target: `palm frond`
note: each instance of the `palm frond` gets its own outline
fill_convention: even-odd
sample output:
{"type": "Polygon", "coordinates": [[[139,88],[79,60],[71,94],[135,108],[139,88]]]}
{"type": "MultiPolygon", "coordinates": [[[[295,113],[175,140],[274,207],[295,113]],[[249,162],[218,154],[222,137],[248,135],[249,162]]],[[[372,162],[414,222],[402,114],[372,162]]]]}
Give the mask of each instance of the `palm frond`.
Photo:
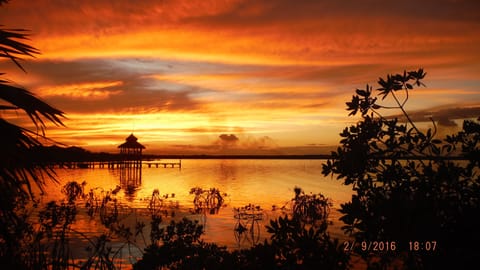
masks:
{"type": "Polygon", "coordinates": [[[17,110],[18,108],[19,107],[4,105],[0,105],[0,110],[17,110]]]}
{"type": "Polygon", "coordinates": [[[21,41],[29,40],[28,35],[28,31],[24,29],[0,29],[0,57],[8,58],[14,62],[19,68],[25,72],[25,70],[18,61],[24,58],[21,57],[25,56],[34,57],[34,55],[40,53],[37,49],[21,41]]]}
{"type": "Polygon", "coordinates": [[[64,118],[64,112],[61,111],[51,106],[45,102],[41,100],[28,90],[8,84],[4,83],[0,83],[0,99],[4,100],[12,105],[24,111],[30,118],[37,128],[41,128],[43,135],[44,131],[45,125],[44,119],[49,121],[58,126],[64,126],[60,118],[64,118]]]}
{"type": "Polygon", "coordinates": [[[26,129],[13,124],[0,118],[0,125],[1,135],[0,146],[2,150],[2,155],[0,155],[0,181],[2,185],[8,184],[12,186],[18,194],[22,194],[22,196],[33,196],[32,187],[32,181],[42,192],[45,180],[45,176],[51,179],[55,180],[54,171],[50,168],[38,165],[38,160],[31,155],[31,149],[37,147],[41,146],[41,142],[36,139],[30,131],[26,129]]]}
{"type": "MultiPolygon", "coordinates": [[[[1,133],[0,146],[2,153],[0,156],[0,182],[2,190],[9,190],[8,187],[14,188],[10,190],[22,196],[33,197],[32,188],[32,182],[42,189],[45,176],[55,181],[54,171],[44,166],[39,166],[38,160],[33,160],[31,156],[31,150],[42,145],[36,138],[40,137],[46,139],[45,134],[46,122],[50,122],[58,126],[65,126],[60,119],[65,117],[63,112],[51,106],[37,97],[29,91],[23,88],[15,86],[8,80],[0,78],[0,99],[6,102],[0,105],[0,110],[21,110],[25,112],[34,124],[37,130],[41,130],[42,135],[11,123],[0,117],[0,129],[1,133]],[[3,189],[3,185],[7,185],[7,189],[3,189]]],[[[37,49],[27,43],[29,34],[27,30],[23,29],[3,29],[0,24],[0,58],[6,58],[11,60],[16,66],[25,71],[19,61],[26,57],[35,57],[35,54],[40,54],[37,49]]],[[[8,1],[0,0],[0,5],[8,1]]],[[[5,73],[0,73],[1,77],[5,73]]]]}

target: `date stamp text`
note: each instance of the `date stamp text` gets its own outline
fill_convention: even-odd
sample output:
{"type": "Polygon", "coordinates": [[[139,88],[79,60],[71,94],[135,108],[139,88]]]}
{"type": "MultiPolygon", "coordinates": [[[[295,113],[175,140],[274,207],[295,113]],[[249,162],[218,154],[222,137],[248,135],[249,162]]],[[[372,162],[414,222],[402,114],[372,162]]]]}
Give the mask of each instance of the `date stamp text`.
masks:
{"type": "Polygon", "coordinates": [[[422,251],[433,252],[437,250],[437,241],[434,240],[430,241],[421,241],[413,240],[408,242],[390,241],[343,241],[343,250],[346,252],[358,251],[365,252],[375,252],[406,251],[413,252],[422,251]]]}

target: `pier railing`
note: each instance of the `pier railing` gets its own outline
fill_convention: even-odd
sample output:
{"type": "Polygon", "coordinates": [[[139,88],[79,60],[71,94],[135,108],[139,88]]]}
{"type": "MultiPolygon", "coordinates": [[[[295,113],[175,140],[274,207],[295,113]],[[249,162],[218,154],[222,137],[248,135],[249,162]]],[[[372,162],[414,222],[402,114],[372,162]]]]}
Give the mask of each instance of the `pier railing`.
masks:
{"type": "MultiPolygon", "coordinates": [[[[81,168],[87,168],[92,169],[97,168],[120,169],[124,161],[118,160],[120,161],[79,161],[57,162],[52,162],[48,164],[50,167],[59,168],[68,168],[72,169],[81,168]]],[[[165,161],[142,161],[141,164],[142,167],[155,168],[177,168],[181,169],[182,165],[181,159],[177,162],[165,161]]]]}

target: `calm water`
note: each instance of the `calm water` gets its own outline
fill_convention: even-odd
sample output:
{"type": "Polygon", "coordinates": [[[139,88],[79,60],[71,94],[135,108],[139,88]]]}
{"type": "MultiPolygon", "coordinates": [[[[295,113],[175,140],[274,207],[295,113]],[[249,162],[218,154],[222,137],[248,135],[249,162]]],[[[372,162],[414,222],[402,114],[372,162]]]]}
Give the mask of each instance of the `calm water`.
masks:
{"type": "MultiPolygon", "coordinates": [[[[154,190],[158,189],[162,195],[169,194],[169,199],[165,201],[173,205],[178,205],[179,216],[186,215],[200,220],[205,226],[204,240],[216,242],[221,245],[226,245],[230,248],[247,247],[251,244],[252,239],[236,239],[233,230],[236,223],[233,207],[241,207],[251,203],[260,206],[264,209],[264,220],[260,222],[260,228],[268,224],[268,220],[282,214],[278,211],[271,211],[273,205],[280,207],[289,202],[294,196],[293,190],[295,186],[301,187],[306,193],[321,193],[332,200],[333,204],[330,219],[334,224],[329,228],[333,236],[341,237],[338,209],[341,203],[348,201],[351,197],[352,192],[350,187],[343,186],[340,181],[321,175],[321,168],[324,160],[267,160],[201,159],[197,160],[187,159],[182,161],[182,168],[149,168],[144,166],[142,173],[142,183],[134,193],[130,194],[122,189],[117,195],[118,199],[131,214],[134,208],[140,213],[142,209],[146,208],[154,190]],[[190,214],[188,210],[193,208],[193,195],[188,193],[192,187],[210,188],[215,187],[228,194],[225,199],[226,207],[221,208],[217,214],[196,215],[190,214]],[[175,197],[171,198],[173,192],[175,197]]],[[[120,185],[120,170],[103,168],[93,169],[59,169],[57,172],[61,185],[50,185],[47,189],[47,195],[44,200],[63,198],[60,186],[69,181],[87,182],[86,191],[91,189],[109,191],[120,185]]],[[[77,229],[87,232],[99,229],[98,221],[90,220],[88,216],[80,215],[77,222],[77,229]]],[[[268,234],[262,229],[260,233],[261,238],[269,238],[268,234]]]]}

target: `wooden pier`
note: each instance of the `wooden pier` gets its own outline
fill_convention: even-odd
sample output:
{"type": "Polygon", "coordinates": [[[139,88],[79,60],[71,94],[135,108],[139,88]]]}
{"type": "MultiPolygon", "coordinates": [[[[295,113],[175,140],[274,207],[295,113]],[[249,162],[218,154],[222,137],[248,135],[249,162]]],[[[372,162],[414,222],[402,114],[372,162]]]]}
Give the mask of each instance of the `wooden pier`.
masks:
{"type": "MultiPolygon", "coordinates": [[[[91,169],[98,168],[121,169],[124,164],[124,161],[83,161],[81,162],[58,162],[54,164],[50,164],[54,167],[75,169],[76,168],[86,168],[91,169]]],[[[141,163],[142,167],[155,168],[177,168],[181,169],[182,165],[181,159],[177,162],[153,161],[145,161],[141,163]]]]}
{"type": "Polygon", "coordinates": [[[154,166],[157,168],[163,166],[163,168],[168,168],[166,167],[174,168],[176,167],[181,168],[182,164],[181,165],[181,160],[177,161],[179,162],[148,162],[148,161],[141,164],[147,165],[149,169],[150,168],[153,166],[154,166]]]}

